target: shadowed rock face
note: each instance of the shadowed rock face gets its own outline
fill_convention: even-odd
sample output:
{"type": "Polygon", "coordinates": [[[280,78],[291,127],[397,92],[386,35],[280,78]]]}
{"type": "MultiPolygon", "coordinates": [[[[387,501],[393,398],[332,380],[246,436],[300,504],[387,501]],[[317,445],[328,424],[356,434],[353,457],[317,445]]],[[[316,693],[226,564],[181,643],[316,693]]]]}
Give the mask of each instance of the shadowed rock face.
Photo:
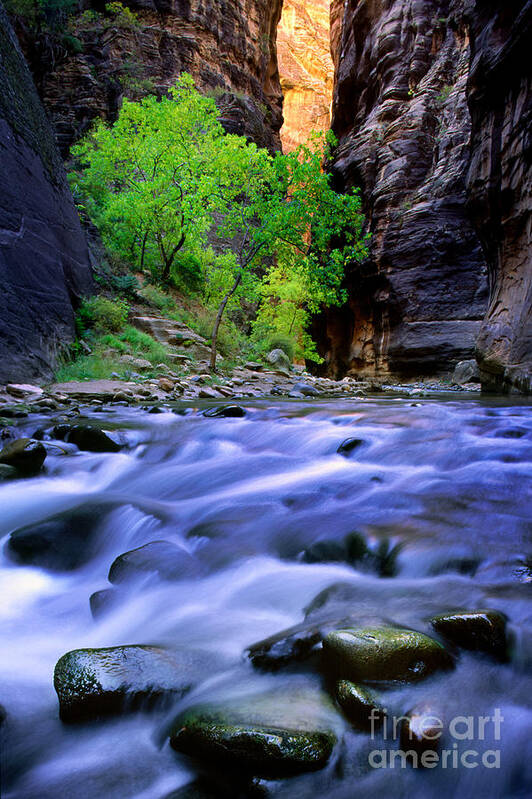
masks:
{"type": "Polygon", "coordinates": [[[277,67],[276,33],[282,5],[281,0],[124,0],[123,4],[135,13],[139,24],[130,24],[103,12],[105,3],[91,0],[82,5],[92,16],[77,16],[73,22],[73,29],[82,46],[81,52],[70,52],[63,48],[51,65],[49,53],[40,53],[38,42],[22,38],[23,47],[32,66],[42,100],[53,121],[60,149],[65,156],[71,144],[85,132],[95,118],[115,119],[124,96],[137,99],[148,93],[164,93],[184,70],[192,74],[201,90],[214,92],[220,109],[222,122],[230,132],[245,134],[261,145],[272,148],[279,146],[279,129],[282,123],[282,98],[277,67]]]}
{"type": "Polygon", "coordinates": [[[349,306],[328,312],[314,324],[327,367],[337,376],[350,371],[365,374],[419,375],[444,373],[457,361],[471,356],[487,302],[485,261],[476,232],[467,217],[465,207],[470,127],[465,91],[469,67],[469,39],[465,20],[453,3],[407,0],[361,2],[333,0],[331,34],[336,71],[332,126],[340,141],[333,167],[339,189],[360,185],[372,241],[369,261],[348,275],[349,306]]]}
{"type": "Polygon", "coordinates": [[[515,1],[502,4],[488,1],[474,4],[471,14],[471,68],[467,92],[472,121],[472,157],[469,175],[470,211],[478,230],[488,262],[490,281],[490,304],[477,341],[477,355],[484,386],[506,390],[513,386],[529,393],[532,389],[532,64],[530,49],[532,38],[532,2],[515,1]]]}
{"type": "Polygon", "coordinates": [[[0,381],[30,380],[51,375],[57,351],[74,336],[73,304],[82,294],[90,292],[92,281],[86,245],[49,124],[39,100],[28,69],[20,52],[4,11],[0,5],[0,173],[2,182],[0,200],[0,381]]]}

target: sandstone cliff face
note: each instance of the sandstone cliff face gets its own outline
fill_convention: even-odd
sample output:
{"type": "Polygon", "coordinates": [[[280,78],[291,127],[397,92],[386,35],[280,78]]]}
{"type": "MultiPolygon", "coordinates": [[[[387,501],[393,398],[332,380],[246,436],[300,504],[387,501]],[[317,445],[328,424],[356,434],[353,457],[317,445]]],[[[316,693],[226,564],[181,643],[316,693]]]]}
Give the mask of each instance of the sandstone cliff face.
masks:
{"type": "Polygon", "coordinates": [[[370,260],[348,275],[349,306],[331,311],[316,320],[314,329],[329,370],[338,375],[351,371],[360,374],[389,374],[399,377],[447,372],[460,359],[471,357],[487,302],[486,266],[479,239],[465,211],[466,187],[471,123],[465,93],[470,59],[468,30],[460,4],[430,0],[332,0],[331,35],[336,70],[332,126],[340,141],[333,168],[339,189],[360,184],[372,239],[370,260]]]}
{"type": "Polygon", "coordinates": [[[0,5],[0,173],[2,186],[0,200],[0,381],[20,381],[50,376],[58,350],[73,338],[74,330],[74,315],[72,303],[83,294],[91,291],[92,283],[86,244],[68,187],[51,128],[42,108],[30,75],[4,11],[0,5]]]}
{"type": "Polygon", "coordinates": [[[282,14],[278,29],[277,46],[283,101],[284,122],[281,132],[283,151],[288,152],[306,141],[311,131],[327,131],[330,126],[330,111],[334,69],[330,51],[329,18],[330,0],[284,0],[282,14]]]}
{"type": "Polygon", "coordinates": [[[527,393],[532,391],[532,62],[530,50],[532,39],[532,1],[500,3],[484,0],[473,4],[470,11],[472,63],[467,93],[472,120],[472,157],[469,175],[469,206],[483,244],[490,272],[490,304],[477,341],[477,357],[485,386],[506,390],[514,385],[527,393]]]}
{"type": "Polygon", "coordinates": [[[191,73],[200,89],[213,92],[220,108],[222,120],[229,130],[248,135],[260,144],[271,148],[280,146],[278,132],[282,122],[282,99],[276,59],[276,32],[283,0],[126,0],[121,4],[136,15],[136,21],[123,14],[109,14],[100,0],[85,0],[82,4],[85,11],[75,17],[69,27],[79,41],[75,47],[56,46],[53,55],[48,48],[41,52],[37,43],[19,32],[24,49],[32,66],[42,100],[53,122],[61,151],[66,157],[69,146],[84,133],[96,117],[115,120],[123,95],[136,99],[150,92],[164,93],[183,71],[191,73]]]}

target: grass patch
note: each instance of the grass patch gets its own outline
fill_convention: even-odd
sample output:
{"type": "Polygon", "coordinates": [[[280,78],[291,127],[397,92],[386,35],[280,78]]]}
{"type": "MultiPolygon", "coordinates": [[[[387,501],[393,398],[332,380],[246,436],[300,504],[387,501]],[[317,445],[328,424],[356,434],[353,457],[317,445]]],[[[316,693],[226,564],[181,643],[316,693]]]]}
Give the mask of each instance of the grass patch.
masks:
{"type": "Polygon", "coordinates": [[[125,372],[125,367],[115,359],[97,354],[78,356],[74,361],[61,366],[56,373],[55,378],[58,383],[75,381],[108,379],[114,371],[123,377],[125,372]]]}
{"type": "Polygon", "coordinates": [[[148,334],[141,331],[130,325],[126,325],[122,332],[115,334],[108,334],[103,336],[99,341],[99,346],[108,349],[114,349],[121,354],[129,354],[149,360],[152,364],[156,365],[160,363],[169,364],[168,352],[167,348],[148,334]]]}
{"type": "Polygon", "coordinates": [[[120,355],[130,355],[147,360],[152,364],[153,369],[142,371],[142,378],[154,377],[157,373],[156,366],[162,364],[170,366],[173,371],[180,371],[169,361],[167,348],[147,334],[130,325],[126,325],[120,333],[107,333],[91,341],[93,352],[89,354],[80,354],[71,362],[63,364],[58,370],[55,377],[58,382],[64,382],[103,379],[109,379],[115,373],[122,379],[127,379],[130,373],[138,371],[130,364],[120,362],[120,355]]]}

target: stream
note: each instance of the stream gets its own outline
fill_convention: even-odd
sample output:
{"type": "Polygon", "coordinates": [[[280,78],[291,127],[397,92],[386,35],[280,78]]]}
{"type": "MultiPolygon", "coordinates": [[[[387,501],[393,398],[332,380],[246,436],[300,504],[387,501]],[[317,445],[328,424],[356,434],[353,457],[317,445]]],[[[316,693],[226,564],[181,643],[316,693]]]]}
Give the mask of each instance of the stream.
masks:
{"type": "MultiPolygon", "coordinates": [[[[454,749],[479,751],[474,766],[376,768],[368,764],[371,750],[396,746],[355,730],[338,712],[336,747],[324,769],[286,779],[262,781],[259,795],[294,799],[372,797],[530,797],[532,786],[532,405],[517,398],[484,399],[457,394],[423,397],[383,395],[354,400],[248,401],[243,418],[208,418],[201,413],[208,403],[195,407],[181,403],[158,414],[131,407],[80,408],[83,419],[116,435],[124,445],[119,453],[82,453],[73,445],[47,441],[48,456],[40,476],[0,482],[1,696],[6,718],[0,729],[1,796],[9,799],[162,799],[211,795],[184,788],[198,778],[198,764],[170,748],[164,728],[169,717],[196,700],[291,685],[299,678],[319,683],[314,661],[294,663],[272,672],[252,665],[245,651],[256,642],[321,614],[340,619],[355,615],[358,625],[381,623],[421,629],[428,617],[451,610],[493,608],[508,616],[510,659],[503,663],[473,651],[460,651],[455,668],[413,686],[395,687],[386,693],[389,706],[404,712],[421,699],[441,708],[446,718],[502,715],[500,737],[491,722],[471,739],[456,738],[454,749]],[[147,643],[170,648],[175,644],[205,651],[213,665],[192,690],[169,706],[70,724],[60,721],[53,681],[54,665],[63,654],[77,648],[147,643]],[[88,598],[109,587],[108,570],[117,556],[155,540],[176,543],[188,553],[186,567],[172,579],[145,578],[118,588],[116,599],[93,618],[88,598]],[[67,565],[60,552],[53,564],[17,563],[5,545],[11,532],[60,515],[90,527],[90,535],[67,565]],[[334,548],[355,532],[378,557],[348,563],[334,548]],[[480,760],[484,750],[498,750],[500,765],[487,768],[480,760]],[[356,437],[352,450],[337,453],[342,441],[356,437]]],[[[27,435],[57,423],[57,413],[17,420],[17,435],[27,435]]]]}

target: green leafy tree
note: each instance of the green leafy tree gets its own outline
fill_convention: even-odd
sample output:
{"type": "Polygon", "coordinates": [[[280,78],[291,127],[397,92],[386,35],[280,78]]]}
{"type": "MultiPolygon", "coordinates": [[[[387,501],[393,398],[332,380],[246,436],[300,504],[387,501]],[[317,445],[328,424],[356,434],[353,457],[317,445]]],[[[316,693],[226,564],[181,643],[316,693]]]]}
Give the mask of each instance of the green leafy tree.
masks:
{"type": "Polygon", "coordinates": [[[240,136],[226,134],[217,117],[215,101],[198,93],[190,76],[183,74],[167,98],[148,97],[138,103],[125,100],[117,121],[111,127],[100,121],[89,136],[71,150],[78,167],[70,176],[74,193],[98,228],[109,250],[142,270],[149,268],[156,279],[166,283],[178,267],[200,251],[207,251],[207,239],[218,235],[219,243],[204,269],[205,290],[217,310],[212,332],[211,369],[215,369],[218,332],[226,308],[241,298],[262,297],[263,314],[267,315],[267,306],[279,308],[287,297],[280,278],[289,276],[291,306],[296,313],[298,330],[303,328],[305,315],[323,304],[335,304],[343,299],[341,283],[346,263],[366,253],[358,194],[336,194],[322,165],[335,140],[316,137],[293,153],[272,155],[240,136]],[[269,266],[265,284],[260,288],[269,266]]]}
{"type": "MultiPolygon", "coordinates": [[[[233,199],[227,204],[223,222],[218,229],[219,235],[233,238],[237,260],[234,281],[220,303],[212,334],[211,369],[215,368],[217,331],[227,303],[239,287],[245,275],[256,274],[260,261],[268,256],[274,264],[261,286],[263,319],[268,316],[267,307],[281,309],[288,301],[294,318],[289,328],[290,332],[297,326],[307,355],[315,354],[310,339],[303,329],[309,314],[323,305],[337,304],[346,298],[341,286],[346,264],[366,256],[367,237],[363,235],[363,218],[357,191],[339,195],[332,187],[329,174],[323,171],[323,162],[329,155],[336,141],[331,133],[326,136],[315,134],[308,143],[287,154],[276,153],[273,157],[263,150],[261,159],[254,164],[258,171],[249,173],[243,193],[228,192],[233,199]]],[[[279,319],[283,314],[270,313],[271,320],[279,319]]],[[[285,333],[282,326],[273,324],[273,328],[285,333]]]]}

